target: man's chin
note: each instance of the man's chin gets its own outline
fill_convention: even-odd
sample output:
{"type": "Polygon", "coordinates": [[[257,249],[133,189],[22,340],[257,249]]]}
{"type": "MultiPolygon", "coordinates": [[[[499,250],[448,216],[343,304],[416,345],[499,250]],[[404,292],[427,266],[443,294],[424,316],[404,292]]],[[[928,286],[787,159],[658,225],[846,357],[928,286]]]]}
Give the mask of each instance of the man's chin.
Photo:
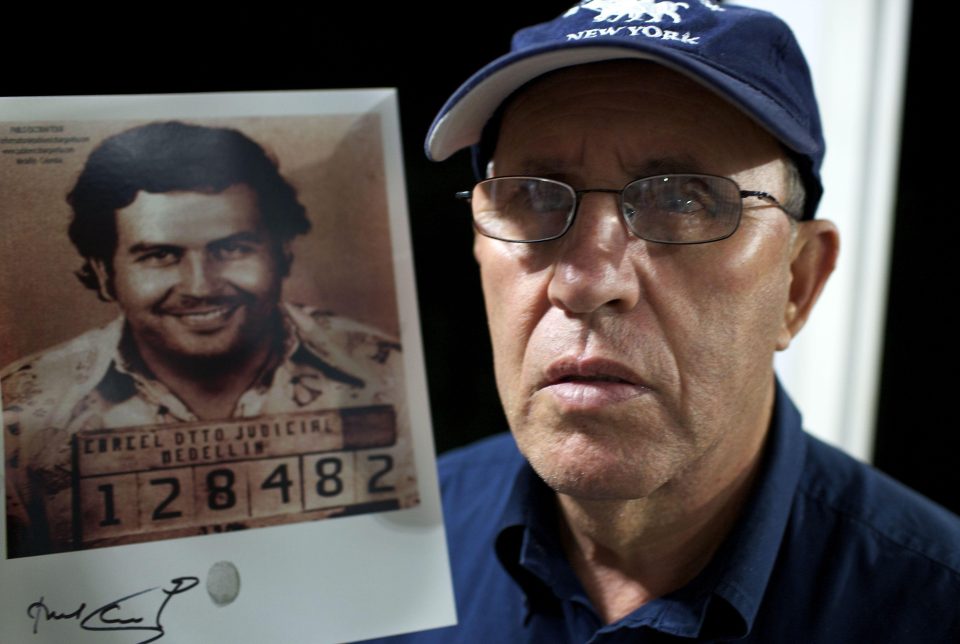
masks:
{"type": "Polygon", "coordinates": [[[142,320],[128,320],[129,328],[137,350],[148,366],[163,364],[182,373],[187,377],[201,377],[243,367],[251,360],[262,360],[265,352],[279,336],[281,323],[267,312],[256,311],[259,315],[253,316],[249,306],[234,307],[224,319],[217,319],[217,313],[205,318],[199,315],[187,322],[174,315],[161,315],[147,323],[142,320]]]}
{"type": "Polygon", "coordinates": [[[522,440],[518,440],[521,451],[544,482],[557,493],[584,500],[606,501],[639,499],[648,496],[663,484],[665,476],[665,463],[651,462],[648,458],[655,449],[634,445],[614,444],[594,436],[580,434],[555,437],[548,441],[534,441],[527,445],[522,440]]]}
{"type": "Polygon", "coordinates": [[[193,351],[172,349],[166,352],[166,361],[182,367],[200,370],[205,372],[215,369],[219,370],[231,368],[244,361],[242,360],[252,352],[234,348],[236,349],[219,351],[210,349],[193,351]]]}
{"type": "Polygon", "coordinates": [[[198,370],[204,373],[234,368],[258,352],[266,337],[243,339],[235,333],[225,334],[193,334],[186,337],[165,337],[149,343],[149,353],[170,365],[182,369],[198,370]]]}
{"type": "Polygon", "coordinates": [[[555,467],[545,468],[542,472],[534,467],[538,474],[555,493],[582,502],[623,502],[639,500],[647,497],[660,487],[655,484],[646,484],[641,480],[628,476],[618,475],[606,470],[590,470],[582,468],[571,470],[561,470],[555,467]]]}

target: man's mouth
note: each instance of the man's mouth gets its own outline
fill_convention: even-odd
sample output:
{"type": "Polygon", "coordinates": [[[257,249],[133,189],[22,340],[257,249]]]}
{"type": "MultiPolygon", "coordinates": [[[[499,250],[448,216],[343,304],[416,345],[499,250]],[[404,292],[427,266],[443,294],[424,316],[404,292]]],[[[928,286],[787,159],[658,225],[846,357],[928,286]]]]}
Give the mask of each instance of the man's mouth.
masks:
{"type": "Polygon", "coordinates": [[[194,308],[174,307],[163,309],[162,314],[176,318],[179,323],[198,331],[208,331],[217,329],[227,323],[240,306],[240,303],[233,302],[212,306],[208,305],[194,308]]]}
{"type": "Polygon", "coordinates": [[[629,381],[619,377],[602,374],[601,374],[591,376],[573,375],[564,376],[555,381],[559,383],[566,382],[617,382],[630,384],[629,381]]]}
{"type": "Polygon", "coordinates": [[[538,390],[550,394],[560,406],[570,411],[586,411],[598,409],[644,395],[651,390],[633,370],[621,363],[605,359],[593,358],[559,359],[547,368],[544,379],[538,390]]]}

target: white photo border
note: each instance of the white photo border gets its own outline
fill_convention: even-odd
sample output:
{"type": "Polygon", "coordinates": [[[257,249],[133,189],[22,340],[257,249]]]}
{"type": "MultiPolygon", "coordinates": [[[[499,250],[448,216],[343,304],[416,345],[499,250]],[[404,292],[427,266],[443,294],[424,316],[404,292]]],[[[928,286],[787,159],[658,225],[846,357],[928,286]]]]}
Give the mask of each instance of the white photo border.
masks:
{"type": "MultiPolygon", "coordinates": [[[[243,531],[13,559],[0,558],[0,641],[37,642],[141,642],[157,633],[142,631],[98,631],[81,629],[79,618],[50,621],[40,617],[36,634],[28,609],[69,613],[85,603],[84,615],[127,596],[152,588],[155,597],[170,599],[162,611],[162,628],[169,642],[347,641],[443,626],[456,622],[439,498],[416,295],[395,89],[376,89],[127,96],[15,98],[0,99],[0,125],[10,121],[155,120],[339,114],[374,112],[380,116],[399,325],[420,504],[410,509],[243,531]],[[239,573],[240,591],[233,602],[219,607],[205,587],[218,562],[229,562],[239,573]],[[176,578],[197,577],[198,586],[187,589],[190,583],[176,578]],[[35,605],[41,598],[46,610],[35,605]]],[[[0,538],[6,551],[6,512],[0,513],[0,538]]],[[[157,617],[157,606],[143,606],[145,624],[157,617]]],[[[136,606],[133,598],[125,604],[131,612],[136,606]]],[[[114,611],[113,618],[135,616],[114,611]]]]}

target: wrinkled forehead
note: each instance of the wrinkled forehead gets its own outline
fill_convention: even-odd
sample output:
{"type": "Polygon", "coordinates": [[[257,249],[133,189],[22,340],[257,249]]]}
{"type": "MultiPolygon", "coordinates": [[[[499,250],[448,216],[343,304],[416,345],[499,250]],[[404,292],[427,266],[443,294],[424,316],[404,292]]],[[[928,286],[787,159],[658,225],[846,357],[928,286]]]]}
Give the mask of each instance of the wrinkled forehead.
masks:
{"type": "Polygon", "coordinates": [[[728,103],[708,90],[704,86],[685,75],[653,61],[624,59],[603,61],[566,67],[546,73],[525,84],[504,101],[505,110],[516,104],[522,104],[544,93],[554,92],[567,95],[574,101],[578,95],[588,95],[598,87],[620,88],[623,92],[640,91],[668,96],[697,98],[708,97],[716,100],[719,105],[728,103]]]}
{"type": "MultiPolygon", "coordinates": [[[[591,100],[591,107],[606,110],[628,110],[637,106],[637,102],[657,100],[666,105],[672,102],[680,106],[697,105],[699,114],[711,114],[716,122],[736,124],[753,120],[736,107],[698,82],[679,72],[653,61],[624,59],[591,63],[562,68],[537,77],[519,88],[503,101],[486,124],[475,152],[478,170],[493,159],[505,118],[518,112],[541,111],[547,115],[591,100]]],[[[583,125],[588,129],[601,124],[595,119],[583,125]]]]}
{"type": "Polygon", "coordinates": [[[658,159],[664,160],[663,172],[692,171],[729,174],[783,157],[782,147],[773,136],[736,107],[689,77],[653,62],[620,60],[582,65],[555,71],[531,81],[508,98],[484,135],[490,137],[491,160],[501,164],[506,157],[515,163],[520,158],[525,171],[532,172],[555,163],[587,162],[583,148],[607,146],[632,172],[645,172],[648,164],[654,172],[658,159]]]}

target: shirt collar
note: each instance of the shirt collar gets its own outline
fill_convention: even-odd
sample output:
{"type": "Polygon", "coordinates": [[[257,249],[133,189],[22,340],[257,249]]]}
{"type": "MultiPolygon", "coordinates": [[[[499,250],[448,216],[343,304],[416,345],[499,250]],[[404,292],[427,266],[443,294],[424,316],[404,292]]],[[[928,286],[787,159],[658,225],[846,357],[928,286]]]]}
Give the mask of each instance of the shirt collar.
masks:
{"type": "Polygon", "coordinates": [[[715,568],[717,583],[713,592],[738,610],[744,621],[745,633],[751,630],[777,558],[792,508],[792,503],[805,461],[806,444],[803,438],[801,415],[778,380],[776,384],[776,400],[771,426],[756,486],[738,522],[716,555],[710,568],[715,568]]]}
{"type": "MultiPolygon", "coordinates": [[[[755,485],[736,524],[707,567],[687,586],[647,604],[608,628],[646,625],[682,636],[743,637],[751,630],[773,569],[791,510],[791,503],[803,466],[805,451],[800,413],[777,380],[774,408],[764,454],[755,485]]],[[[524,465],[518,473],[509,499],[499,521],[496,548],[501,563],[527,595],[528,618],[536,611],[557,611],[557,600],[589,602],[564,556],[558,535],[555,496],[528,465],[524,465]]]]}
{"type": "Polygon", "coordinates": [[[357,340],[349,338],[335,338],[331,325],[331,316],[321,315],[313,315],[308,311],[284,304],[282,308],[289,339],[286,356],[288,361],[305,364],[322,372],[327,377],[357,387],[362,387],[366,384],[363,379],[353,374],[361,374],[365,372],[363,358],[353,355],[352,343],[357,340]],[[296,329],[310,329],[309,339],[301,339],[296,329]]]}

